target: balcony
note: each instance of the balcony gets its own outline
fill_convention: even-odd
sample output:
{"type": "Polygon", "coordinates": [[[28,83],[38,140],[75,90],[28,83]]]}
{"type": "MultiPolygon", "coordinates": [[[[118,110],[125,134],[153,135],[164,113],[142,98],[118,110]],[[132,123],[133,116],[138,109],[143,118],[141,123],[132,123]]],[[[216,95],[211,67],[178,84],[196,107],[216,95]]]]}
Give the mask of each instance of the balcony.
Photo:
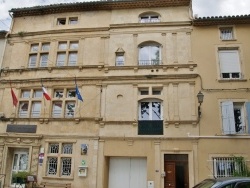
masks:
{"type": "Polygon", "coordinates": [[[139,63],[139,66],[156,65],[161,65],[162,64],[161,60],[139,60],[138,65],[139,63]]]}
{"type": "Polygon", "coordinates": [[[163,120],[141,120],[143,121],[138,121],[138,135],[163,135],[163,120]]]}

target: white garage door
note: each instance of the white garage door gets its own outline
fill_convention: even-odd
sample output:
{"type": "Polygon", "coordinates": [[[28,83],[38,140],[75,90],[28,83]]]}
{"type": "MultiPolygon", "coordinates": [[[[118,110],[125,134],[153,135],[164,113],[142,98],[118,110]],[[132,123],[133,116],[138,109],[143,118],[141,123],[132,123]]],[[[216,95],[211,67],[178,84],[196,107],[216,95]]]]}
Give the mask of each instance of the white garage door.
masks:
{"type": "Polygon", "coordinates": [[[127,158],[115,157],[111,157],[110,159],[109,174],[109,188],[143,188],[147,187],[147,162],[146,158],[127,158]]]}

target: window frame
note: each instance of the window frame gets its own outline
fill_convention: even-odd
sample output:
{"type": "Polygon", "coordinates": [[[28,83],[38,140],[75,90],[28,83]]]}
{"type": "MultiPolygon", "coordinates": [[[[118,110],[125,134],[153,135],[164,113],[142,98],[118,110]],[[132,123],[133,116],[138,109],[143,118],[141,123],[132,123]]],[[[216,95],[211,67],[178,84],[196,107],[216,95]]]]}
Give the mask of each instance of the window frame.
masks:
{"type": "Polygon", "coordinates": [[[158,99],[144,99],[139,101],[138,102],[138,120],[141,121],[150,121],[159,120],[163,120],[163,101],[158,99]],[[158,119],[154,119],[153,116],[153,103],[160,103],[160,118],[158,119]],[[149,114],[148,119],[143,119],[142,116],[143,115],[142,112],[142,103],[149,103],[149,112],[148,110],[149,114]]]}
{"type": "Polygon", "coordinates": [[[219,37],[221,41],[229,41],[236,40],[235,35],[235,28],[232,26],[220,26],[219,29],[219,37]],[[230,31],[232,32],[227,32],[230,31]]]}
{"type": "Polygon", "coordinates": [[[249,134],[250,132],[250,120],[248,116],[250,113],[250,102],[242,101],[237,101],[224,100],[226,101],[221,101],[220,103],[222,122],[222,133],[227,135],[228,134],[249,134]],[[236,121],[235,118],[235,116],[236,110],[240,110],[240,115],[241,123],[236,121]],[[247,116],[246,118],[246,114],[248,114],[247,116]]]}
{"type": "Polygon", "coordinates": [[[154,12],[145,12],[147,13],[143,13],[139,15],[139,23],[147,24],[148,23],[157,23],[161,21],[160,19],[160,15],[158,13],[154,12]]]}
{"type": "Polygon", "coordinates": [[[243,79],[243,76],[241,58],[240,49],[237,47],[231,47],[227,48],[222,47],[218,48],[218,55],[219,71],[220,79],[225,80],[239,80],[243,79]]]}
{"type": "Polygon", "coordinates": [[[51,141],[46,141],[46,165],[45,176],[48,177],[54,177],[62,179],[64,178],[68,179],[68,178],[72,179],[73,178],[74,170],[74,162],[75,144],[76,142],[71,140],[59,141],[55,141],[49,140],[51,141]],[[70,174],[68,175],[63,174],[62,168],[63,164],[62,163],[62,159],[71,159],[70,168],[70,174]],[[56,159],[56,170],[55,174],[50,174],[48,170],[50,166],[49,165],[49,159],[54,159],[52,158],[56,159]],[[65,144],[69,145],[70,143],[71,147],[71,153],[64,153],[63,150],[63,145],[65,145],[65,144]],[[50,153],[50,146],[53,144],[58,144],[58,151],[50,153]]]}
{"type": "Polygon", "coordinates": [[[76,117],[76,112],[77,102],[75,90],[74,88],[61,88],[57,89],[54,89],[52,101],[52,105],[51,116],[54,118],[72,118],[76,117]],[[73,114],[67,115],[67,113],[71,113],[73,112],[68,112],[71,111],[67,109],[68,104],[74,104],[73,113],[73,114]],[[54,109],[56,108],[56,104],[61,104],[60,111],[59,113],[55,113],[55,111],[59,111],[59,110],[54,109]],[[71,91],[73,94],[71,97],[69,94],[71,91]],[[60,92],[57,94],[60,96],[56,97],[56,95],[57,95],[56,92],[60,92]]]}
{"type": "Polygon", "coordinates": [[[27,90],[29,89],[25,89],[21,90],[21,96],[19,100],[18,113],[18,117],[21,118],[40,118],[42,114],[41,115],[43,108],[42,102],[43,98],[42,91],[41,89],[33,89],[27,90]],[[40,106],[38,110],[37,111],[37,107],[35,111],[34,112],[34,108],[33,108],[35,104],[39,104],[40,106]],[[27,107],[25,111],[21,109],[24,107],[23,104],[26,104],[27,107]],[[39,95],[37,96],[36,97],[36,92],[39,92],[39,95]],[[34,113],[36,114],[38,115],[34,115],[34,113]]]}
{"type": "Polygon", "coordinates": [[[46,67],[48,67],[49,62],[50,48],[50,42],[41,42],[39,43],[34,43],[30,45],[30,49],[28,61],[28,68],[46,67]],[[45,56],[43,55],[47,55],[47,59],[41,59],[45,56]],[[46,49],[45,47],[46,45],[46,49]],[[33,58],[35,59],[32,59],[33,58]]]}
{"type": "Polygon", "coordinates": [[[79,45],[79,41],[59,41],[57,47],[56,64],[57,67],[72,66],[77,66],[78,62],[78,55],[79,45]],[[76,63],[72,63],[72,59],[71,61],[72,56],[70,55],[74,54],[74,62],[76,63]]]}
{"type": "Polygon", "coordinates": [[[138,46],[138,65],[141,66],[150,66],[161,65],[162,63],[162,45],[158,44],[160,43],[152,42],[150,43],[146,42],[148,43],[144,43],[138,46]],[[153,56],[157,55],[152,53],[154,53],[154,49],[152,48],[157,48],[156,54],[158,50],[159,55],[158,59],[154,59],[153,56]],[[147,57],[147,59],[144,59],[143,55],[146,55],[147,57]],[[148,53],[143,52],[145,51],[148,51],[148,53]]]}

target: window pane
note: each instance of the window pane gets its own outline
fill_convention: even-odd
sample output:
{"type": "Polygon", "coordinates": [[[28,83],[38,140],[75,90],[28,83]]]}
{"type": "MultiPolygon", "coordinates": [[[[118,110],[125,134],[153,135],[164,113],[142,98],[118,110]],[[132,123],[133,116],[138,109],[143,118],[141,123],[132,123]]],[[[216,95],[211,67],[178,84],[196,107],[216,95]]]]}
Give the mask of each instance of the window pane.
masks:
{"type": "Polygon", "coordinates": [[[61,117],[62,109],[62,102],[54,102],[53,105],[53,109],[52,116],[55,117],[61,117]]]}
{"type": "Polygon", "coordinates": [[[150,57],[149,52],[150,54],[150,48],[147,46],[143,47],[141,47],[139,53],[139,65],[149,65],[150,63],[150,57]]]}
{"type": "Polygon", "coordinates": [[[65,117],[74,117],[75,109],[75,102],[67,102],[66,105],[65,113],[65,117]]]}
{"type": "Polygon", "coordinates": [[[116,66],[123,66],[124,64],[124,56],[122,55],[117,55],[116,58],[116,66]]]}
{"type": "Polygon", "coordinates": [[[27,154],[20,154],[19,159],[19,169],[17,170],[23,171],[27,170],[28,166],[27,163],[28,165],[28,158],[27,154]]]}
{"type": "Polygon", "coordinates": [[[59,144],[57,143],[52,143],[54,144],[49,144],[49,151],[47,152],[52,153],[59,153],[59,144]]]}
{"type": "Polygon", "coordinates": [[[63,144],[62,147],[62,153],[65,154],[72,154],[73,146],[72,144],[63,144]]]}
{"type": "Polygon", "coordinates": [[[29,57],[29,68],[37,67],[36,66],[37,55],[35,54],[31,55],[29,57]]]}
{"type": "Polygon", "coordinates": [[[78,49],[78,42],[70,42],[70,49],[78,49]]]}
{"type": "Polygon", "coordinates": [[[42,90],[35,90],[33,94],[33,98],[42,98],[43,97],[43,93],[42,90]]]}
{"type": "Polygon", "coordinates": [[[22,98],[30,98],[30,91],[22,91],[22,98]]]}
{"type": "Polygon", "coordinates": [[[61,158],[61,175],[64,176],[70,176],[71,174],[71,158],[61,158]]]}
{"type": "Polygon", "coordinates": [[[31,116],[34,117],[40,117],[41,107],[41,102],[34,102],[32,103],[32,107],[31,116]]]}
{"type": "Polygon", "coordinates": [[[76,65],[77,63],[77,53],[75,52],[70,52],[69,55],[68,61],[68,65],[76,65]]]}
{"type": "Polygon", "coordinates": [[[223,40],[232,40],[233,38],[233,28],[229,27],[230,28],[220,28],[220,33],[221,31],[220,35],[220,38],[223,40]]]}
{"type": "Polygon", "coordinates": [[[28,104],[30,103],[26,102],[20,102],[19,111],[19,117],[27,117],[28,115],[28,104]]]}
{"type": "Polygon", "coordinates": [[[149,95],[149,91],[148,88],[144,88],[139,90],[140,91],[140,95],[149,95]]]}
{"type": "Polygon", "coordinates": [[[141,105],[140,108],[141,106],[140,111],[141,109],[140,115],[140,117],[141,115],[140,120],[149,120],[149,102],[142,102],[139,104],[141,105]]]}
{"type": "Polygon", "coordinates": [[[69,23],[70,25],[75,24],[79,23],[78,22],[78,18],[76,17],[74,18],[69,18],[69,23]]]}
{"type": "Polygon", "coordinates": [[[152,102],[152,120],[161,120],[161,103],[159,102],[152,102]]]}
{"type": "Polygon", "coordinates": [[[65,65],[65,61],[66,55],[65,53],[58,53],[57,58],[57,66],[64,66],[65,65]]]}
{"type": "Polygon", "coordinates": [[[31,47],[31,52],[38,52],[39,46],[39,44],[32,44],[31,47]]]}
{"type": "Polygon", "coordinates": [[[161,95],[161,89],[153,89],[152,92],[153,95],[161,95]]]}
{"type": "Polygon", "coordinates": [[[66,23],[66,18],[59,18],[57,21],[57,25],[65,25],[66,23]]]}
{"type": "Polygon", "coordinates": [[[48,157],[47,166],[47,175],[56,175],[57,173],[57,162],[58,162],[56,157],[48,157]]]}
{"type": "Polygon", "coordinates": [[[55,90],[54,95],[55,98],[62,98],[63,96],[63,90],[55,90]]]}
{"type": "Polygon", "coordinates": [[[66,50],[67,48],[67,42],[60,42],[58,48],[58,49],[62,50],[66,50]]]}
{"type": "Polygon", "coordinates": [[[47,67],[48,61],[48,54],[41,54],[40,59],[40,67],[47,67]]]}
{"type": "Polygon", "coordinates": [[[50,45],[49,43],[46,43],[42,44],[42,51],[49,51],[50,45]]]}
{"type": "Polygon", "coordinates": [[[73,90],[68,90],[67,93],[67,98],[74,98],[76,96],[76,92],[74,88],[74,90],[72,89],[73,90]]]}

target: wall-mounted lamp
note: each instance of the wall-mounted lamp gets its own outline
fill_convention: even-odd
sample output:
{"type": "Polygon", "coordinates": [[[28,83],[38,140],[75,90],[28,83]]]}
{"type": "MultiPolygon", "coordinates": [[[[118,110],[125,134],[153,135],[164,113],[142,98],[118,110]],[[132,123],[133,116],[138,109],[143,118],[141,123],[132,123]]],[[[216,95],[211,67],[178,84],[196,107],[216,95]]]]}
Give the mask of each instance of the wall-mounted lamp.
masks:
{"type": "Polygon", "coordinates": [[[201,105],[203,102],[204,95],[203,92],[202,94],[200,90],[199,93],[197,95],[199,105],[198,108],[198,116],[200,119],[201,115],[201,105]]]}

